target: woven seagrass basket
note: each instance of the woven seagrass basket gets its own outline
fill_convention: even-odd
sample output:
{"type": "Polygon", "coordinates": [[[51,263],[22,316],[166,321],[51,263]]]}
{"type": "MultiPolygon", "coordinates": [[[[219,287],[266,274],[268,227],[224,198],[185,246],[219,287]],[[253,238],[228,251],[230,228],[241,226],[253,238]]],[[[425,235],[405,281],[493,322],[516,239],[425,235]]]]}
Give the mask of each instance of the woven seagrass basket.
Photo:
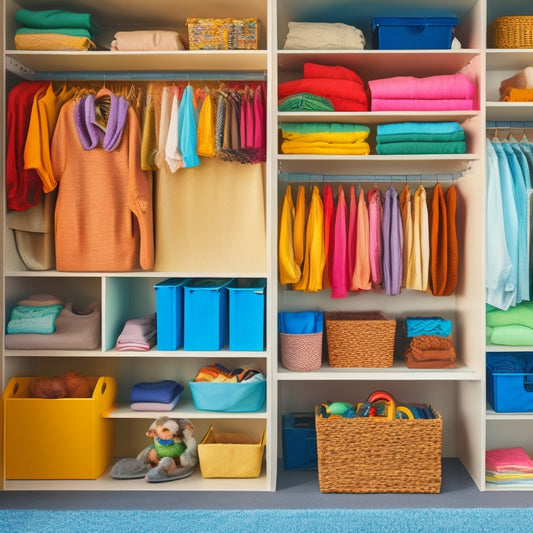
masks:
{"type": "Polygon", "coordinates": [[[513,48],[522,49],[533,48],[533,16],[504,16],[496,19],[488,25],[488,34],[489,46],[496,48],[513,48]]]}
{"type": "Polygon", "coordinates": [[[320,491],[324,493],[440,493],[442,473],[441,462],[442,434],[442,419],[439,413],[433,409],[435,419],[398,419],[390,420],[379,417],[369,418],[360,417],[352,418],[345,418],[339,415],[323,416],[319,405],[315,407],[315,421],[317,440],[318,474],[320,491]]]}
{"type": "Polygon", "coordinates": [[[395,335],[396,329],[396,320],[387,318],[382,312],[325,312],[325,321],[329,366],[334,367],[387,368],[393,365],[395,335]]]}

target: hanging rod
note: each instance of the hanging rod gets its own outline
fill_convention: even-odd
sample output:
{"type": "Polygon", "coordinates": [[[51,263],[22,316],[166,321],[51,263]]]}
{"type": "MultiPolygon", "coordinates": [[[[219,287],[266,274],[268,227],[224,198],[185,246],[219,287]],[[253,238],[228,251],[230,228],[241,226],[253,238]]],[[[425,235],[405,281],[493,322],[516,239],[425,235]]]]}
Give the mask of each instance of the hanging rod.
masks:
{"type": "Polygon", "coordinates": [[[398,182],[427,182],[431,183],[438,182],[452,182],[458,179],[462,176],[461,172],[441,174],[394,175],[329,175],[305,173],[291,173],[281,172],[279,176],[280,181],[287,182],[346,182],[379,182],[383,183],[398,182]]]}
{"type": "Polygon", "coordinates": [[[486,121],[486,129],[516,129],[533,128],[533,121],[486,121]]]}

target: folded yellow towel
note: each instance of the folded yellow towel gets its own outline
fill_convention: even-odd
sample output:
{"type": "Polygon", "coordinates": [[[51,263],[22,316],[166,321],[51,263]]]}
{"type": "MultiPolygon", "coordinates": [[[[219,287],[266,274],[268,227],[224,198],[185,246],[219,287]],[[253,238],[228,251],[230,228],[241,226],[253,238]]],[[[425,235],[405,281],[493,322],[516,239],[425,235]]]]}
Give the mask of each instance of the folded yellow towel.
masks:
{"type": "Polygon", "coordinates": [[[533,88],[523,89],[509,88],[504,91],[503,98],[500,100],[510,102],[529,102],[533,101],[533,88]]]}
{"type": "Polygon", "coordinates": [[[331,143],[319,141],[314,142],[284,141],[281,146],[281,151],[285,154],[310,154],[333,155],[368,155],[370,152],[370,148],[369,144],[365,142],[347,143],[331,143]]]}
{"type": "Polygon", "coordinates": [[[63,50],[84,51],[91,49],[96,49],[95,43],[89,39],[85,37],[72,36],[63,34],[47,33],[41,33],[37,34],[21,34],[15,35],[14,40],[15,46],[17,50],[54,50],[59,51],[63,50]]]}
{"type": "Polygon", "coordinates": [[[289,131],[283,131],[282,134],[283,139],[290,141],[310,142],[321,141],[329,143],[354,143],[363,141],[368,138],[368,132],[363,131],[341,132],[333,132],[327,131],[303,134],[289,131]]]}

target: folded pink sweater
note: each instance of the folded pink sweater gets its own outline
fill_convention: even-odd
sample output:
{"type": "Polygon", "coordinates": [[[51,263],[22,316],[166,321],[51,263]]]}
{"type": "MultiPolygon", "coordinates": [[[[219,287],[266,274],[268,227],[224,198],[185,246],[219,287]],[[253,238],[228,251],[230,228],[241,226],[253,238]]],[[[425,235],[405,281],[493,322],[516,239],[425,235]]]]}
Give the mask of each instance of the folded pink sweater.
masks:
{"type": "Polygon", "coordinates": [[[472,110],[474,107],[474,101],[470,99],[392,99],[372,98],[371,103],[371,111],[442,111],[465,110],[472,110]]]}
{"type": "Polygon", "coordinates": [[[448,100],[449,99],[464,99],[473,100],[475,93],[475,86],[464,73],[458,73],[450,75],[438,75],[421,78],[409,76],[399,76],[388,78],[369,81],[368,83],[372,99],[413,99],[417,100],[426,99],[448,100]]]}

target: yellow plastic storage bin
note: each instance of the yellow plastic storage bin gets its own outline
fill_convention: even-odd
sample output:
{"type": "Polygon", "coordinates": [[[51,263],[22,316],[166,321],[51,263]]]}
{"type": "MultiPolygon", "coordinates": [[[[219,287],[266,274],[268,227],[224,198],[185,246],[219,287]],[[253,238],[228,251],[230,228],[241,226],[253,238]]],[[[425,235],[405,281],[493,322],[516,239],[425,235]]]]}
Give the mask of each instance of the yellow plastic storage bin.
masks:
{"type": "Polygon", "coordinates": [[[110,377],[87,377],[92,393],[91,398],[74,398],[44,399],[31,397],[30,389],[31,383],[40,378],[34,377],[15,377],[10,380],[2,396],[2,404],[4,425],[3,432],[4,444],[3,448],[6,479],[96,479],[101,475],[112,461],[114,449],[114,420],[104,418],[104,414],[112,408],[115,400],[117,387],[114,379],[110,377]]]}
{"type": "Polygon", "coordinates": [[[246,434],[238,433],[215,433],[211,425],[208,431],[198,446],[198,453],[201,473],[204,478],[250,478],[259,477],[261,471],[263,452],[264,452],[266,432],[263,432],[259,441],[246,434]]]}

